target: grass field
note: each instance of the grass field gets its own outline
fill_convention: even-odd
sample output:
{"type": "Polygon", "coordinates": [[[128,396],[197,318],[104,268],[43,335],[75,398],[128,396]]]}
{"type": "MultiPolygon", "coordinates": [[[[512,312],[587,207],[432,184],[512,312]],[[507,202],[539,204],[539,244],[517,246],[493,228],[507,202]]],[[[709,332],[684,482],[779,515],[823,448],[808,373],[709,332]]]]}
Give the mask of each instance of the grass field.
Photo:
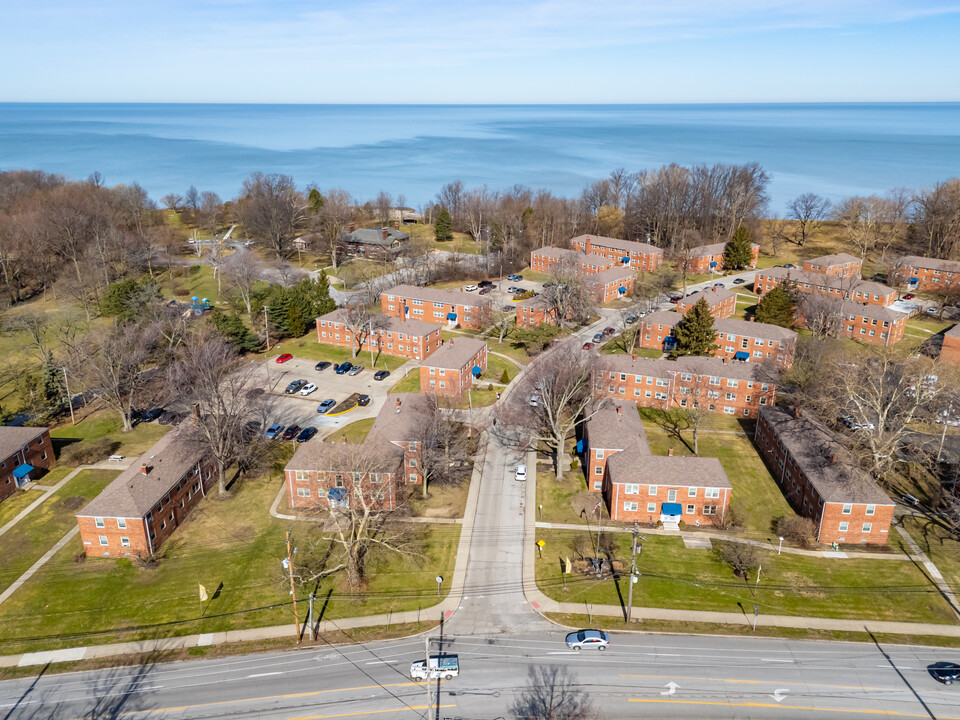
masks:
{"type": "Polygon", "coordinates": [[[0,528],[16,516],[16,515],[30,504],[42,496],[43,491],[35,490],[16,490],[13,495],[9,496],[0,503],[0,528]]]}
{"type": "MultiPolygon", "coordinates": [[[[120,445],[116,452],[129,457],[142,454],[170,430],[171,426],[163,426],[156,422],[138,424],[131,431],[123,433],[121,420],[113,410],[98,410],[86,416],[75,426],[67,424],[50,431],[55,449],[59,452],[61,448],[79,441],[106,438],[120,445]]],[[[45,478],[42,484],[53,484],[45,478]]]]}
{"type": "Polygon", "coordinates": [[[339,432],[332,435],[328,438],[328,442],[340,442],[345,435],[347,443],[359,444],[363,442],[369,433],[375,421],[375,418],[369,418],[356,421],[346,426],[339,432]]]}
{"type": "Polygon", "coordinates": [[[420,372],[419,368],[413,368],[401,379],[389,389],[388,393],[420,393],[420,372]]]}
{"type": "Polygon", "coordinates": [[[331,266],[325,269],[329,276],[334,276],[343,282],[345,290],[350,290],[355,284],[384,275],[396,269],[393,263],[375,260],[370,260],[362,258],[353,258],[340,264],[335,271],[331,266]]]}
{"type": "MultiPolygon", "coordinates": [[[[279,560],[285,553],[284,535],[290,523],[271,518],[265,511],[278,490],[279,476],[243,483],[231,498],[220,500],[212,496],[198,506],[162,551],[163,559],[155,566],[139,566],[126,559],[74,559],[83,548],[77,537],[0,607],[0,620],[5,628],[0,644],[0,653],[15,653],[30,647],[59,647],[270,625],[292,622],[288,585],[279,560]],[[198,582],[204,584],[210,596],[201,616],[197,593],[198,582]]],[[[453,525],[425,528],[419,551],[423,558],[400,560],[375,553],[368,559],[369,583],[362,593],[347,592],[339,575],[320,583],[316,592],[327,619],[433,606],[437,601],[435,575],[451,578],[460,529],[453,525]]],[[[318,539],[314,524],[305,524],[303,531],[318,539]]],[[[307,535],[300,535],[298,543],[309,542],[307,535]]]]}
{"type": "MultiPolygon", "coordinates": [[[[487,367],[482,376],[481,385],[487,382],[500,383],[504,372],[506,372],[508,383],[513,380],[520,370],[514,363],[504,358],[493,355],[488,352],[487,363],[487,367]]],[[[488,349],[491,349],[488,344],[488,349]]]]}
{"type": "MultiPolygon", "coordinates": [[[[758,604],[761,613],[953,624],[956,617],[923,572],[909,562],[878,561],[808,557],[760,551],[761,576],[758,586],[755,571],[747,581],[734,575],[731,569],[709,550],[687,550],[680,537],[648,536],[637,561],[641,578],[634,589],[634,605],[645,606],[735,612],[758,604]]],[[[546,542],[546,550],[536,569],[538,586],[550,597],[568,602],[620,605],[616,582],[610,579],[597,582],[595,577],[568,575],[568,589],[563,591],[560,573],[560,557],[572,556],[571,545],[575,532],[539,529],[536,536],[546,542]]],[[[614,556],[621,559],[630,557],[631,536],[627,533],[612,534],[614,556]]],[[[620,593],[626,602],[626,580],[620,579],[620,593]]]]}
{"type": "MultiPolygon", "coordinates": [[[[912,516],[902,516],[901,521],[903,526],[919,546],[928,556],[941,573],[948,584],[955,592],[960,593],[960,540],[953,534],[936,521],[912,516]]],[[[899,533],[891,528],[891,534],[900,540],[899,533]]]]}

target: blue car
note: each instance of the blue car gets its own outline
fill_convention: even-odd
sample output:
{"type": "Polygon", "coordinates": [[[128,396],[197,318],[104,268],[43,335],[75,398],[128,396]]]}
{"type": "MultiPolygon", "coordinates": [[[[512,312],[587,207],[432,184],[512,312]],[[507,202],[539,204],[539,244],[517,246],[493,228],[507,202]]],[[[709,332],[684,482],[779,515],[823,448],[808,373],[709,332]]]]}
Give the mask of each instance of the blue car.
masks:
{"type": "Polygon", "coordinates": [[[520,275],[516,274],[511,274],[507,276],[507,279],[511,281],[522,281],[523,279],[524,278],[520,275]]]}
{"type": "Polygon", "coordinates": [[[352,364],[348,361],[342,362],[342,364],[335,366],[335,373],[338,375],[346,374],[352,367],[352,364]]]}
{"type": "Polygon", "coordinates": [[[333,399],[326,399],[317,406],[317,412],[321,414],[325,414],[336,405],[336,401],[333,399]]]}
{"type": "Polygon", "coordinates": [[[269,439],[274,439],[283,431],[285,426],[282,424],[274,424],[269,427],[265,433],[265,437],[269,439]]]}

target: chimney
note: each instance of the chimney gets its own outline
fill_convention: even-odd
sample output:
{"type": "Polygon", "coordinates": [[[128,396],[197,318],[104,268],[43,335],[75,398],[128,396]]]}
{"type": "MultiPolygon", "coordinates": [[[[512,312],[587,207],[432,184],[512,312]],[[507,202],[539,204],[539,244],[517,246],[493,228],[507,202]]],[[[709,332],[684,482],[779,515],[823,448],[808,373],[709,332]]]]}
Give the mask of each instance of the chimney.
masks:
{"type": "Polygon", "coordinates": [[[141,473],[146,476],[150,473],[151,467],[146,464],[142,464],[141,469],[141,473]]]}
{"type": "Polygon", "coordinates": [[[672,447],[671,447],[669,448],[668,449],[668,457],[672,457],[674,455],[674,451],[672,447]]]}
{"type": "Polygon", "coordinates": [[[388,229],[384,227],[385,228],[381,228],[381,238],[382,240],[386,240],[388,236],[388,229]]]}
{"type": "Polygon", "coordinates": [[[621,406],[617,406],[616,409],[618,415],[622,415],[622,408],[621,406]]]}
{"type": "Polygon", "coordinates": [[[633,355],[632,356],[632,360],[636,361],[638,358],[639,357],[635,354],[633,355]]]}

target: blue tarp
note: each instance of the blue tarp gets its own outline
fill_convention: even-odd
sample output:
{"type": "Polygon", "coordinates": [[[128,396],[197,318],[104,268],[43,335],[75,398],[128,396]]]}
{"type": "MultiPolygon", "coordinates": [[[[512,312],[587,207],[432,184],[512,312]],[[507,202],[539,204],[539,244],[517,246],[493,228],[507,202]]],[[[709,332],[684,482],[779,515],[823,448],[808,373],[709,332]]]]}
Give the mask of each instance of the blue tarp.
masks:
{"type": "Polygon", "coordinates": [[[447,316],[446,316],[448,320],[454,320],[454,322],[457,318],[457,314],[452,312],[447,314],[447,316]]]}
{"type": "Polygon", "coordinates": [[[739,360],[749,360],[749,353],[743,351],[739,351],[734,354],[734,359],[739,360]]]}
{"type": "Polygon", "coordinates": [[[28,476],[28,474],[34,470],[34,467],[29,464],[25,463],[14,469],[13,474],[14,478],[21,479],[28,476]]]}
{"type": "Polygon", "coordinates": [[[679,503],[662,503],[661,510],[662,514],[671,515],[682,515],[682,505],[679,503]]]}
{"type": "Polygon", "coordinates": [[[472,374],[475,376],[479,377],[482,373],[482,368],[479,366],[474,366],[472,369],[472,374]]]}
{"type": "Polygon", "coordinates": [[[627,291],[626,287],[624,286],[620,286],[618,289],[620,293],[626,293],[627,291]]]}

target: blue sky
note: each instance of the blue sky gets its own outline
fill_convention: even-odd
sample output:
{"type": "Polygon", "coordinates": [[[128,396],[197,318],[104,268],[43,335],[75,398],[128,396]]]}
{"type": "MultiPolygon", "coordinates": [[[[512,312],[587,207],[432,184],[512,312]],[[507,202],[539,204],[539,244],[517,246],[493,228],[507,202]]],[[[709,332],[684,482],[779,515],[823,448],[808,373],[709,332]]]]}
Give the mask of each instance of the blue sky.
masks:
{"type": "Polygon", "coordinates": [[[622,103],[830,101],[960,101],[960,3],[949,0],[555,0],[532,1],[412,0],[403,2],[375,0],[1,0],[0,5],[0,101],[304,102],[317,103],[622,103]]]}

